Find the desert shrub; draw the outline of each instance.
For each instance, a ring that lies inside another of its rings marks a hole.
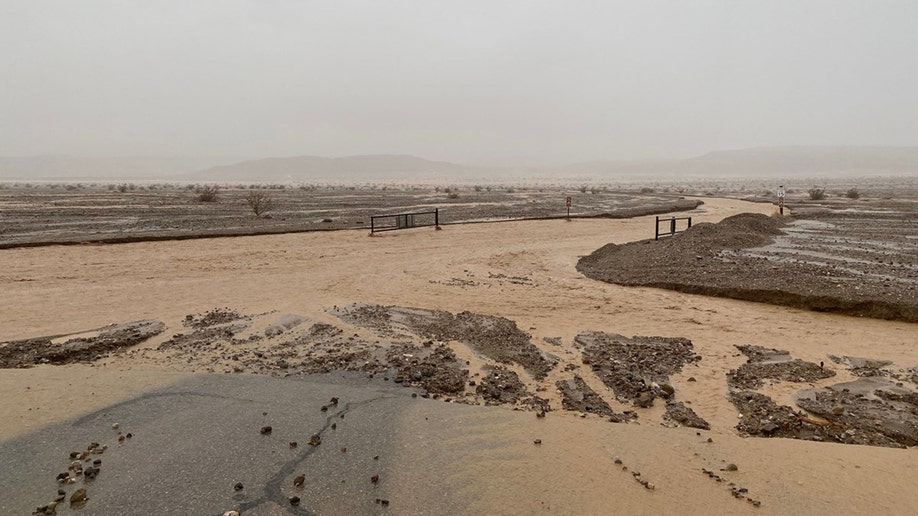
[[[219,188],[215,185],[211,185],[209,186],[204,186],[196,189],[197,199],[201,202],[216,202],[218,199]]]
[[[845,193],[845,197],[849,198],[850,199],[858,199],[860,198],[860,194],[857,188],[851,188]]]
[[[483,188],[479,185],[475,185],[477,186],[474,186],[474,191],[477,192],[481,192]]]
[[[70,184],[65,185],[65,187],[66,191],[73,191],[77,189],[78,188],[76,185]]]
[[[586,186],[581,186],[580,188],[580,192],[582,193],[586,193],[588,191],[588,187]]]
[[[458,192],[452,191],[447,194],[447,198],[452,199],[458,199],[460,196]]]
[[[249,191],[243,198],[256,217],[259,217],[270,211],[274,208],[274,202],[272,197],[265,193],[253,191]]]
[[[808,190],[809,198],[812,200],[824,200],[826,197],[825,188],[814,187]]]
[[[640,193],[654,193],[654,188],[647,187],[644,187],[640,188]]]

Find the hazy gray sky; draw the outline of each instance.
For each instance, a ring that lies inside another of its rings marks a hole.
[[[80,1],[0,0],[0,156],[61,153],[80,155],[225,155],[254,157],[308,154],[331,156],[372,153],[403,153],[471,163],[559,163],[583,160],[689,156],[716,149],[789,144],[918,145],[918,1],[861,1],[556,1],[304,1],[284,0]]]

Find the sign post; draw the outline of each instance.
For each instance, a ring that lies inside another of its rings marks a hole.
[[[778,187],[777,192],[778,202],[780,215],[784,215],[784,205],[786,193],[783,185]]]
[[[572,198],[569,196],[567,197],[566,197],[567,217],[568,221],[570,218],[570,210]]]

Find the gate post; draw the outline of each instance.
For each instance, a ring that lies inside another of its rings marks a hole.
[[[655,219],[655,240],[658,240],[659,238],[659,216],[656,216]]]

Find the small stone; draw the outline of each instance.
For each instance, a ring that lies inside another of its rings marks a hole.
[[[695,377],[690,377],[686,380],[689,382],[695,382],[697,381]]]
[[[260,429],[260,433],[263,435],[267,435],[271,434],[273,430],[271,426],[264,426]]]
[[[713,439],[709,437],[706,442],[709,443],[713,443]]]
[[[373,458],[374,460],[378,460],[379,459],[379,455],[375,455]]]
[[[615,458],[614,461],[615,464],[620,465],[622,464],[622,460],[619,458]]]
[[[308,444],[315,447],[321,444],[321,440],[320,436],[316,434],[316,435],[311,436],[309,441]]]
[[[289,499],[289,503],[294,506],[295,506],[299,505],[300,501],[300,498],[297,496],[291,496]]]
[[[334,430],[337,428],[337,424],[336,423],[332,423],[331,425],[331,429]]]
[[[346,453],[347,452],[347,448],[346,446],[342,446],[341,449],[340,449],[342,453]]]
[[[96,478],[96,477],[100,471],[100,469],[96,467],[91,467],[84,470],[84,478],[89,479],[91,480]]]
[[[126,436],[124,435],[119,435],[118,437],[118,441],[120,442],[124,442],[126,438]]]
[[[129,432],[130,433],[125,434],[125,436],[127,439],[131,439],[133,436],[133,434]]]
[[[655,484],[651,483],[652,482],[647,482],[644,486],[646,489],[651,490],[655,490]]]
[[[238,492],[243,490],[244,488],[243,484],[241,482],[234,484],[234,491]]]
[[[370,479],[373,484],[377,484],[379,480],[379,475],[377,474],[375,474],[371,476],[371,479]]]
[[[73,492],[70,498],[70,504],[77,504],[87,500],[86,488],[81,488]]]
[[[116,429],[116,431],[119,427],[120,426],[119,423],[116,422],[112,424],[112,429]]]
[[[94,460],[93,460],[92,464],[97,467],[101,466],[102,462],[102,460],[100,459],[96,459]]]
[[[56,478],[58,482],[63,482],[67,480],[70,476],[71,475],[67,472],[62,472],[57,475]]]
[[[731,463],[726,466],[726,467],[721,470],[723,471],[738,471],[738,468],[736,464]]]
[[[292,448],[296,448],[298,447],[298,443],[295,441],[291,441],[290,443],[289,441],[289,446],[292,450]]]
[[[223,513],[223,516],[240,516],[240,515],[239,511],[235,510],[230,510]]]
[[[386,499],[382,499],[381,501],[381,505],[386,506],[388,506],[390,502]]]
[[[294,486],[299,487],[303,486],[305,482],[305,476],[306,475],[302,474],[294,478],[293,483]]]
[[[538,445],[542,444],[542,440],[540,439],[536,439],[532,442],[536,445]]]

